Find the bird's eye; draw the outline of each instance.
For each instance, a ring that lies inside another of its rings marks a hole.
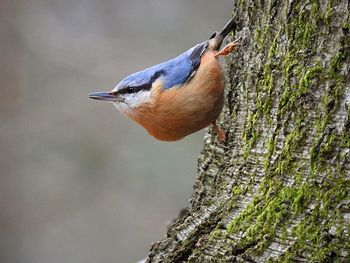
[[[134,89],[131,87],[127,87],[126,92],[129,93],[129,94],[134,92]]]

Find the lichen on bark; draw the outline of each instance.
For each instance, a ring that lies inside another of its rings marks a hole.
[[[218,144],[212,131],[208,131],[198,165],[198,175],[188,211],[169,228],[166,236],[152,247],[147,262],[345,262],[350,262],[350,82],[349,71],[350,37],[349,1],[344,0],[303,0],[286,1],[266,0],[254,1],[234,1],[233,12],[238,26],[231,39],[242,36],[242,43],[238,50],[226,60],[227,77],[226,102],[220,123],[226,131],[226,142],[222,145]]]

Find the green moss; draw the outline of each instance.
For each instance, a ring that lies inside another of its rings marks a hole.
[[[310,87],[318,81],[322,75],[323,69],[320,62],[316,62],[313,66],[306,67],[300,66],[295,67],[297,59],[289,52],[284,62],[284,74],[285,78],[284,81],[283,90],[279,100],[279,106],[278,110],[279,118],[281,118],[288,112],[295,107],[298,102],[301,96],[306,95],[309,91]],[[290,84],[291,80],[289,79],[294,79],[297,78],[299,83],[295,84]],[[293,73],[290,72],[293,67],[295,69]]]
[[[265,45],[266,39],[269,35],[269,29],[270,29],[269,25],[265,25],[262,29],[260,28],[256,29],[255,31],[254,38],[255,42],[257,45],[258,50],[265,48]]]
[[[248,115],[248,117],[246,121],[245,128],[243,132],[244,152],[244,157],[246,158],[249,156],[251,148],[258,137],[259,135],[257,128],[256,130],[256,125],[260,114],[259,113],[256,109],[255,111]]]
[[[305,113],[301,113],[304,115],[298,117],[295,121],[294,127],[292,131],[286,136],[284,145],[280,154],[277,162],[274,167],[274,172],[279,175],[286,174],[291,174],[294,170],[294,169],[297,164],[294,159],[294,154],[299,146],[301,141],[303,138],[304,129],[302,125],[303,122],[306,115]]]
[[[262,71],[263,76],[261,82],[255,84],[257,95],[257,101],[256,108],[247,116],[245,128],[243,131],[244,149],[244,157],[246,158],[250,155],[250,151],[255,143],[259,136],[259,132],[256,128],[256,124],[263,115],[266,121],[271,122],[270,112],[271,108],[272,100],[272,95],[274,88],[274,77],[273,68],[276,67],[276,63],[275,58],[277,50],[277,42],[281,33],[279,31],[275,36],[270,46],[268,53],[268,59],[267,63],[263,66]],[[262,30],[260,29],[256,29],[255,34],[255,40],[257,44],[258,49],[266,46],[267,37],[271,34],[269,26],[265,26]]]
[[[265,171],[269,171],[268,170],[270,166],[270,159],[275,150],[275,145],[276,143],[275,138],[275,134],[273,134],[271,138],[268,139],[265,147],[267,148],[267,152],[266,157],[264,163],[264,167]]]
[[[288,236],[288,233],[286,225],[283,225],[282,228],[281,239],[282,241],[286,241]]]
[[[314,80],[316,76],[317,77],[323,72],[323,68],[321,66],[320,62],[317,62],[314,66],[310,67],[307,67],[306,70],[301,72],[298,88],[298,96],[300,96],[307,93],[312,80]]]
[[[333,80],[337,80],[342,77],[339,74],[339,72],[343,63],[342,63],[345,58],[345,51],[339,51],[333,56],[330,62],[330,64],[328,68],[327,75],[328,78]]]
[[[337,52],[331,59],[328,67],[325,71],[326,73],[326,77],[325,81],[328,81],[329,85],[332,88],[328,90],[322,95],[321,101],[322,103],[318,113],[319,117],[315,124],[316,131],[316,135],[314,141],[310,150],[310,163],[311,173],[315,175],[315,166],[323,166],[324,162],[322,157],[330,153],[334,147],[334,142],[336,138],[336,135],[330,135],[328,132],[325,137],[325,131],[329,124],[332,120],[332,115],[335,110],[339,107],[339,103],[343,95],[344,91],[344,76],[340,72],[343,63],[345,58],[344,52]]]
[[[331,18],[333,14],[333,10],[332,3],[334,1],[328,1],[324,11],[322,12],[321,17],[322,21],[327,25],[329,25],[331,20]]]
[[[248,189],[246,185],[238,185],[234,187],[233,186],[232,192],[233,196],[240,196],[244,194],[248,191]]]
[[[284,187],[282,183],[274,180],[272,184],[270,180],[265,180],[260,187],[262,192],[262,194],[255,198],[238,217],[229,224],[227,228],[228,233],[233,233],[241,231],[245,233],[238,245],[243,247],[254,241],[258,241],[257,246],[254,246],[254,254],[258,255],[263,252],[273,239],[275,236],[278,229],[286,219],[289,212],[288,203],[292,204],[292,209],[296,212],[300,211],[309,203],[311,194],[309,185],[305,183],[300,187]]]
[[[309,202],[312,194],[309,192],[313,189],[312,188],[308,183],[303,183],[296,191],[294,194],[294,197],[291,206],[293,213],[296,214],[300,213],[306,206]]]

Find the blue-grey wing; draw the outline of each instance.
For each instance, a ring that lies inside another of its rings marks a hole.
[[[206,50],[208,46],[208,41],[201,43],[190,49],[179,56],[170,61],[163,63],[165,64],[164,71],[162,75],[163,84],[166,89],[176,86],[180,86],[184,84],[190,80],[195,74],[200,64],[202,55]]]
[[[139,90],[150,90],[153,84],[157,79],[161,79],[163,83],[164,88],[167,89],[174,87],[178,87],[186,83],[194,76],[196,71],[199,66],[201,61],[201,57],[208,47],[208,41],[201,43],[186,51],[177,57],[139,72],[130,75],[121,81],[115,88],[120,91],[125,90],[125,92],[136,92]]]

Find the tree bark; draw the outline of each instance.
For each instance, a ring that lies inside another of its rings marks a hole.
[[[198,161],[198,173],[189,207],[185,215],[170,226],[165,237],[158,243],[153,244],[147,262],[350,262],[350,116],[350,81],[349,72],[350,38],[349,0],[291,0],[287,1],[265,0],[251,1],[236,0],[233,5],[233,12],[238,26],[231,39],[242,36],[242,45],[226,61],[227,78],[225,107],[220,121],[227,134],[225,144],[219,144],[212,129],[206,134],[204,148]]]

